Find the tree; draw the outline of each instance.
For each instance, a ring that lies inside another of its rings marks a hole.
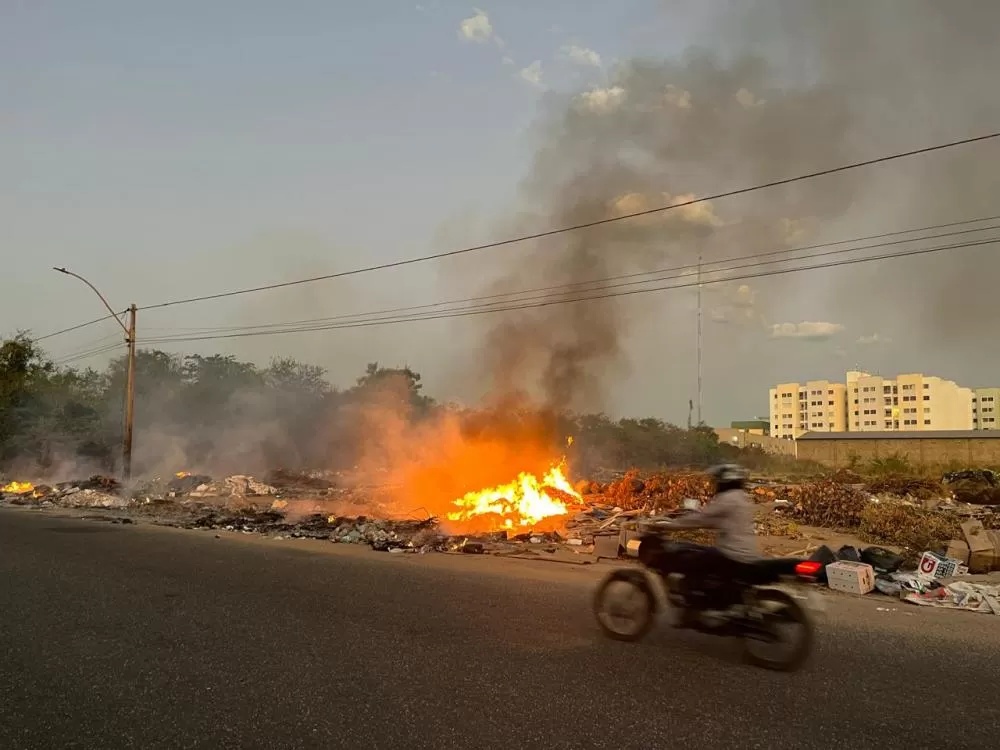
[[[402,406],[407,406],[419,414],[426,413],[433,404],[433,399],[420,393],[423,387],[420,375],[407,366],[400,368],[382,368],[378,362],[368,364],[364,375],[358,378],[356,386],[351,390],[351,394],[360,400],[368,398],[376,398],[386,403],[396,401]]]
[[[50,406],[44,402],[49,378],[55,370],[54,366],[44,355],[39,347],[23,331],[0,343],[0,461],[7,461],[38,450],[36,443],[41,432]]]

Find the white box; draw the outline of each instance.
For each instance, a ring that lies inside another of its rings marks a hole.
[[[864,563],[849,561],[838,561],[827,565],[825,569],[829,587],[833,590],[860,595],[867,594],[875,588],[875,572],[871,565]]]

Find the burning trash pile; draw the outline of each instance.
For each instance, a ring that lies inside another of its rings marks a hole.
[[[344,544],[366,544],[379,551],[521,554],[527,550],[554,553],[558,551],[602,557],[629,557],[639,519],[677,509],[689,498],[703,502],[711,498],[712,484],[702,472],[604,474],[599,481],[572,482],[561,459],[536,473],[521,472],[505,483],[441,498],[436,474],[412,496],[433,509],[413,508],[402,512],[411,485],[371,485],[372,472],[351,474],[278,470],[266,473],[264,482],[246,474],[217,479],[205,474],[182,471],[163,479],[156,478],[125,488],[112,478],[94,475],[85,480],[44,485],[15,480],[0,486],[0,498],[12,504],[119,510],[147,515],[158,523],[193,528],[264,534],[272,537],[321,539]],[[888,477],[866,485],[847,475],[800,484],[758,484],[749,491],[756,504],[755,531],[761,536],[795,539],[814,535],[810,528],[841,530],[869,543],[900,548],[903,561],[914,563],[926,550],[943,550],[949,539],[959,538],[962,520],[976,518],[988,529],[1000,528],[1000,517],[991,506],[959,503],[951,489],[964,483],[987,487],[997,477],[990,472],[964,472],[946,476],[941,484],[923,479]],[[677,536],[711,544],[711,531],[676,531]]]
[[[0,487],[0,499],[15,505],[40,505],[44,506],[59,505],[70,507],[125,508],[129,502],[118,496],[121,487],[116,479],[100,475],[94,475],[85,480],[58,483],[51,485],[20,481],[12,481]]]

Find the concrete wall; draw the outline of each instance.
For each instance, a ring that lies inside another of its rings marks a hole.
[[[741,448],[746,448],[755,446],[768,453],[795,456],[795,441],[777,438],[750,431],[731,428],[716,428],[715,430],[720,442],[735,445]]]
[[[817,462],[833,468],[848,467],[852,462],[852,455],[861,463],[897,456],[906,459],[910,464],[935,466],[953,464],[969,467],[1000,466],[1000,439],[964,438],[945,438],[937,439],[909,438],[903,439],[811,439],[796,441],[798,458]]]

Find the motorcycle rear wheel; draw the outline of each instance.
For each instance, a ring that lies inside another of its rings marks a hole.
[[[593,603],[594,613],[602,633],[607,637],[618,641],[633,642],[640,640],[646,635],[654,624],[657,607],[655,595],[644,573],[637,570],[620,570],[612,573],[603,580],[595,592]],[[611,597],[612,589],[617,586],[621,586],[629,592],[631,601],[626,614]]]
[[[788,672],[795,671],[801,667],[811,652],[814,635],[813,624],[807,613],[797,601],[786,592],[776,589],[761,589],[756,592],[756,599],[766,611],[766,622],[773,626],[794,625],[800,632],[798,640],[784,657],[773,658],[762,655],[758,649],[761,642],[751,637],[744,637],[743,641],[745,658],[752,665],[771,670]],[[776,634],[778,642],[785,646],[785,641],[780,634]]]

